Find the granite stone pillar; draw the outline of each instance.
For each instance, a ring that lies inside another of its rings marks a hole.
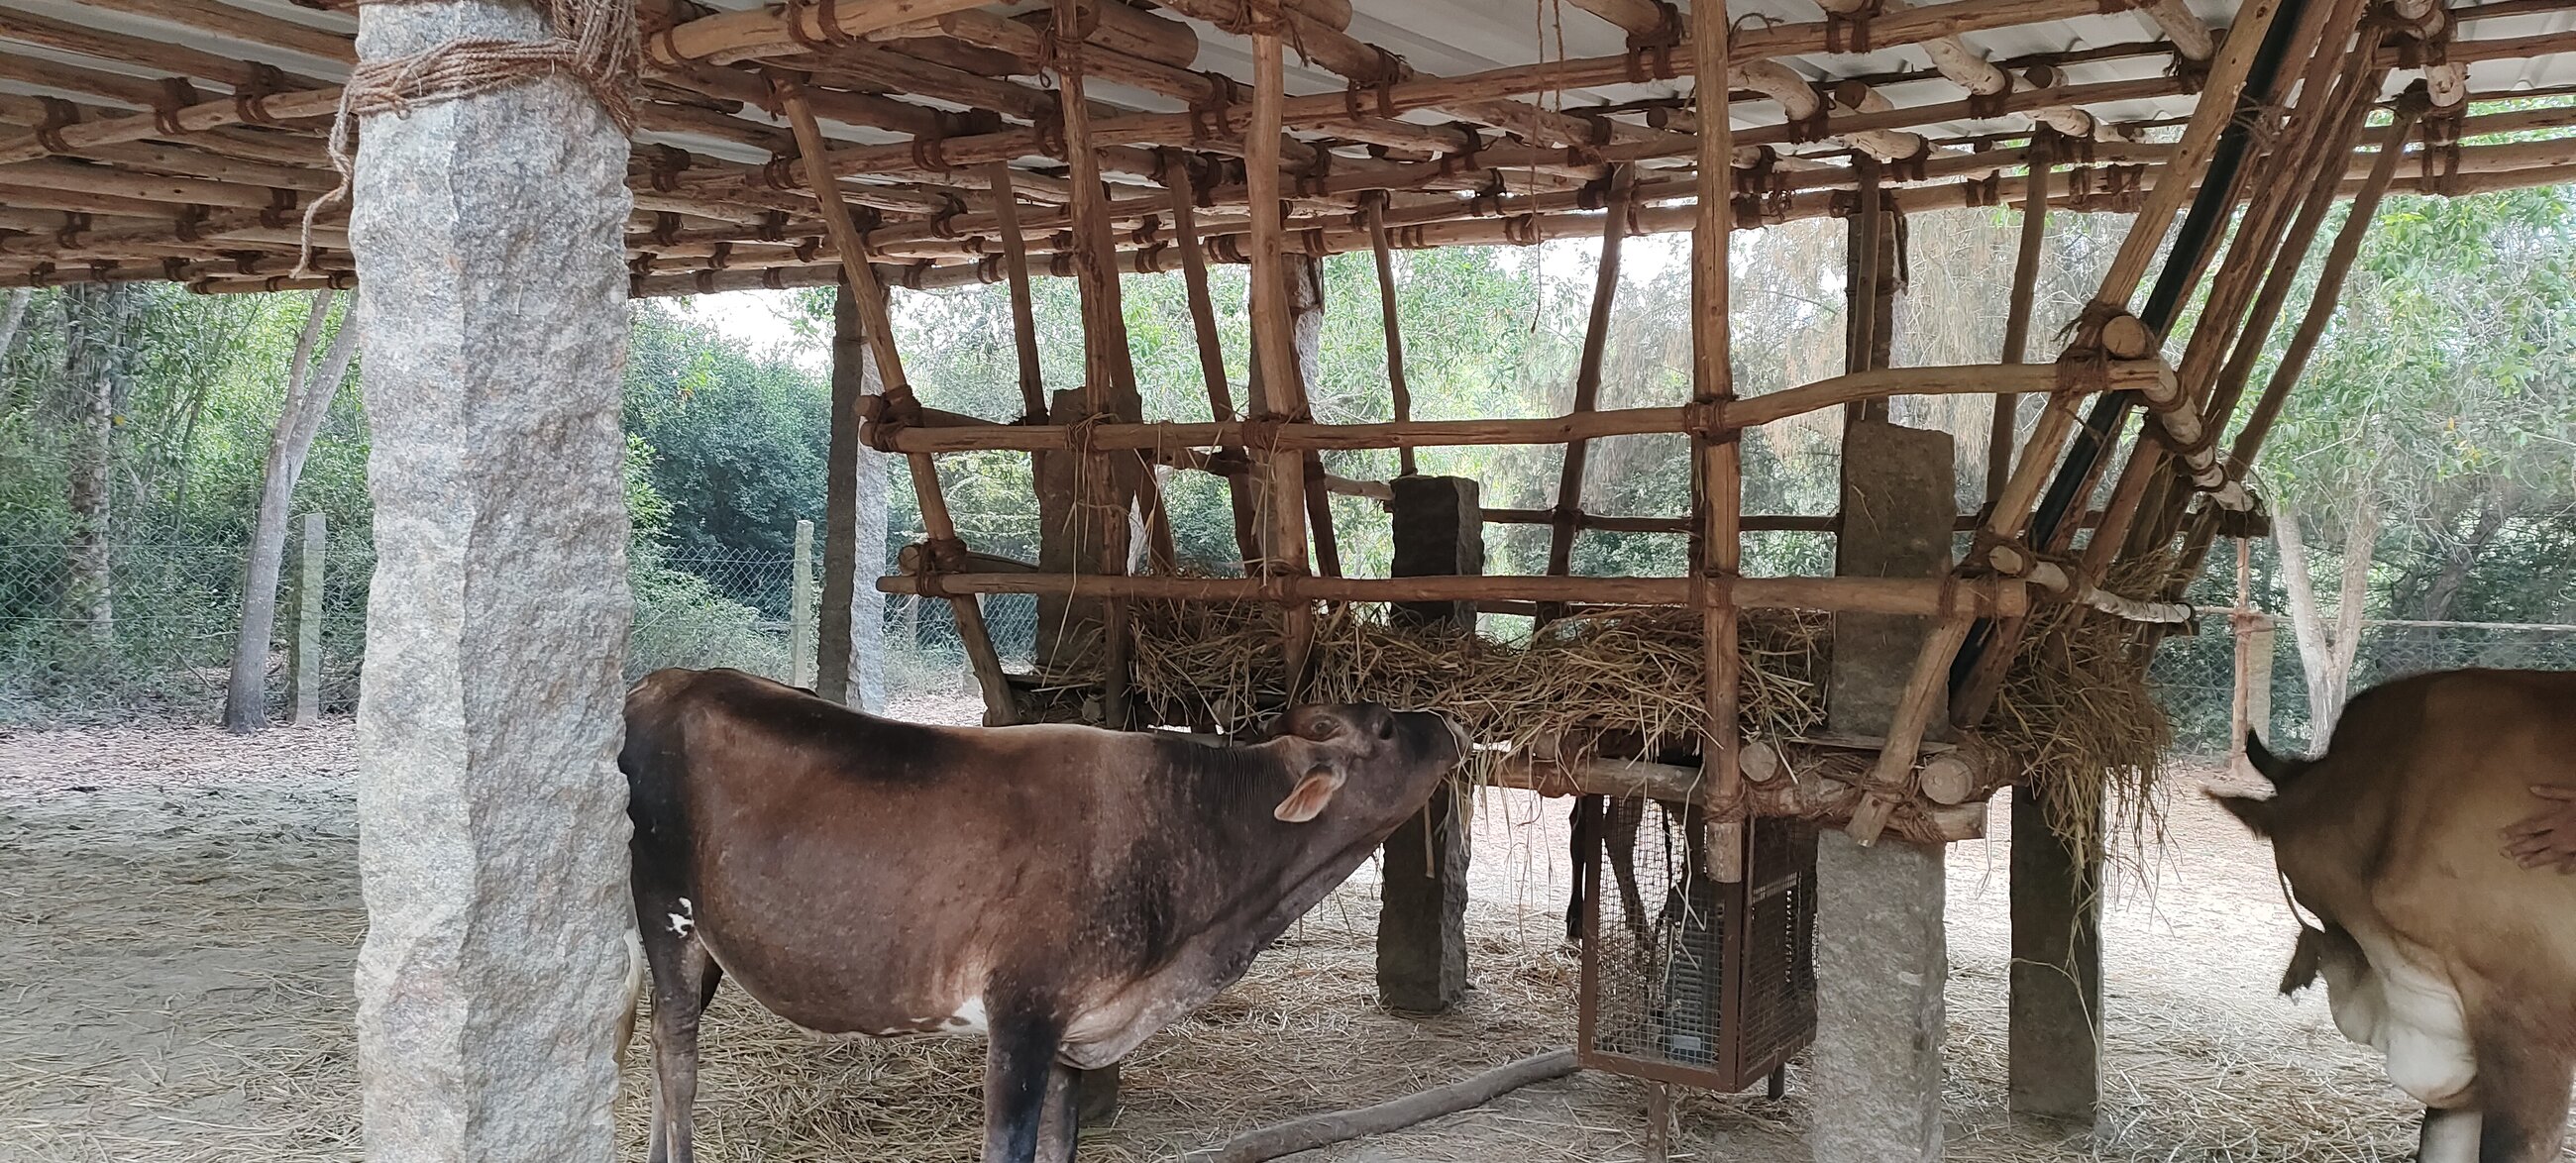
[[[628,892],[626,786],[618,771],[629,601],[619,393],[628,329],[622,232],[630,212],[627,139],[580,83],[558,75],[363,119],[349,228],[361,286],[376,551],[359,722],[360,874],[370,925],[356,965],[358,1060],[367,1159],[375,1162],[521,1160],[604,1163],[613,1157],[614,1037],[628,994],[634,919]],[[549,34],[536,5],[467,0],[366,7],[357,45],[361,62],[391,62],[458,38],[544,39]]]
[[[1465,913],[1470,852],[1466,804],[1443,785],[1421,814],[1397,828],[1383,846],[1382,908],[1378,935],[1378,977],[1381,1003],[1402,1013],[1443,1013],[1462,999],[1467,985]],[[1413,476],[1392,481],[1393,576],[1476,575],[1483,570],[1482,520],[1478,482],[1468,478]],[[1391,612],[1396,622],[1473,630],[1476,614],[1471,602],[1399,602]]]
[[[1843,1163],[1918,1163],[1943,1157],[1941,1046],[1945,1028],[1944,850],[1886,838],[1865,849],[1835,828],[1819,836],[1816,953],[1820,1026],[1810,1055],[1815,1095],[1810,1137],[1816,1159]],[[1878,418],[1848,424],[1843,452],[1843,525],[1838,541],[1837,574],[1865,576],[1937,576],[1949,568],[1954,500],[1953,441],[1946,433],[1902,428]],[[1930,624],[1919,617],[1837,614],[1828,700],[1829,729],[1838,735],[1884,736]]]

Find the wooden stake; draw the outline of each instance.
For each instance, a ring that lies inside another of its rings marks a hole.
[[[1009,163],[997,161],[985,167],[1000,222],[997,231],[1002,245],[1009,288],[1021,389],[1024,405],[1023,417],[1043,422],[1048,412],[1039,354],[1025,244],[1018,221],[1018,212]]]
[[[769,80],[799,142],[800,162],[848,281],[869,349],[878,366],[883,385],[882,401],[888,408],[918,408],[917,400],[901,366],[883,288],[865,257],[865,249],[823,156],[824,140],[801,85],[773,73]],[[1016,710],[1007,680],[974,595],[962,594],[950,598],[956,626],[986,703],[986,725],[1004,725],[1016,721]],[[934,462],[926,452],[906,457],[926,532],[932,544],[953,546],[961,555],[964,550],[947,506]]]
[[[1176,244],[1182,256],[1182,270],[1197,352],[1213,420],[1221,424],[1236,420],[1209,288],[1206,260],[1198,245],[1195,217],[1197,194],[1188,155],[1175,151],[1165,154],[1165,180],[1172,195],[1170,204]],[[1252,488],[1244,478],[1229,474],[1227,483],[1235,535],[1242,562],[1249,571],[1257,565],[1260,555]],[[1239,445],[1220,449],[1231,456],[1242,455]]]
[[[1079,36],[1060,35],[1056,42],[1057,104],[1062,120],[1072,204],[1074,255],[1084,328],[1086,410],[1091,418],[1111,417],[1133,423],[1142,419],[1123,314],[1120,277],[1111,261],[1115,253],[1097,155],[1092,146],[1090,112],[1083,81],[1085,46]],[[1080,449],[1077,521],[1103,521],[1098,575],[1109,576],[1127,573],[1130,505],[1144,492],[1146,468],[1135,454]],[[1132,643],[1126,602],[1110,597],[1103,602],[1103,711],[1107,726],[1119,730],[1132,726],[1129,694]],[[1054,27],[1062,33],[1079,27],[1076,0],[1053,0]]]
[[[1595,287],[1571,407],[1578,414],[1597,411],[1608,334],[1611,324],[1634,184],[1634,167],[1620,166],[1612,172]],[[1567,443],[1562,464],[1547,567],[1550,574],[1570,574],[1571,555],[1581,524],[1581,508],[1589,442],[1579,439]],[[1542,624],[1564,615],[1562,609],[1542,611],[1538,621]]]
[[[1286,25],[1276,0],[1246,0],[1253,41],[1254,90],[1250,123],[1246,131],[1247,189],[1251,230],[1251,323],[1255,360],[1262,372],[1268,407],[1276,416],[1302,416],[1305,400],[1291,333],[1282,229],[1279,159],[1284,93],[1283,35]],[[1246,442],[1266,470],[1267,537],[1262,562],[1266,575],[1292,579],[1307,572],[1304,457],[1294,448],[1281,448]],[[1312,606],[1293,601],[1285,608],[1282,631],[1291,705],[1298,701],[1312,639]]]
[[[2008,365],[2024,364],[2035,303],[2036,282],[2046,237],[2049,174],[2057,142],[2054,132],[2044,127],[2035,128],[2029,153],[2025,200],[2001,361]],[[2001,392],[1996,397],[1989,438],[1986,500],[1991,503],[1999,499],[2011,469],[2021,395]]]
[[[1703,773],[1710,786],[1709,865],[1720,882],[1739,882],[1745,874],[1748,849],[1740,763],[1738,613],[1735,590],[1741,555],[1739,524],[1741,516],[1740,428],[1713,434],[1701,428],[1691,434],[1699,466],[1699,505],[1704,524],[1700,583],[1713,591],[1703,616],[1706,722],[1701,751]],[[1732,135],[1726,67],[1731,29],[1725,0],[1692,0],[1694,88],[1699,124],[1697,217],[1692,254],[1694,397],[1700,404],[1728,408],[1735,397],[1730,352],[1728,258],[1732,219]]]
[[[1399,422],[1409,421],[1412,414],[1410,392],[1405,378],[1403,349],[1391,253],[1385,221],[1386,197],[1382,191],[1364,199],[1379,285],[1389,382],[1395,419]],[[1399,475],[1410,476],[1418,472],[1414,449],[1399,449]]]

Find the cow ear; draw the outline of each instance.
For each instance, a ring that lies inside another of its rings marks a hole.
[[[1336,768],[1329,766],[1317,766],[1308,772],[1274,810],[1274,817],[1283,822],[1304,823],[1314,820],[1326,807],[1345,781],[1344,775]]]
[[[2258,836],[2269,837],[2271,833],[2274,802],[2269,799],[2223,794],[2210,789],[2206,794],[2243,823]]]

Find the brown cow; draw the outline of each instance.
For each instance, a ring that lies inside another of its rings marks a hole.
[[[1416,813],[1463,756],[1463,739],[1443,717],[1368,704],[1297,707],[1277,737],[1256,745],[1209,747],[1180,736],[1051,725],[983,729],[924,726],[879,719],[739,670],[668,670],[648,675],[629,693],[622,767],[630,781],[636,906],[652,980],[656,1078],[651,1160],[689,1162],[700,1011],[726,975],[766,1008],[802,1028],[832,1036],[987,1033],[985,1163],[1072,1159],[1072,1071],[1107,1065],[1241,976],[1257,952],[1352,872],[1404,820]]]
[[[2576,788],[2576,674],[2473,670],[2416,676],[2371,689],[2350,701],[2324,755],[2308,761],[2276,758],[2249,736],[2248,755],[2277,791],[2269,800],[2211,794],[2273,845],[2279,870],[2316,925],[2305,922],[2283,990],[2293,993],[2323,975],[2336,1024],[2348,1037],[2383,1051],[2391,1081],[2427,1106],[2419,1156],[2430,1163],[2545,1163],[2558,1157],[2576,1071],[2576,879],[2523,867],[2498,837],[2527,834],[2534,787]]]

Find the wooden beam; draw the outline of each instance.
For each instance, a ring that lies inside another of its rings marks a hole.
[[[1846,375],[1759,396],[1680,407],[1620,409],[1548,418],[1327,425],[1287,422],[1259,433],[1266,447],[1287,451],[1441,445],[1543,444],[1628,435],[1683,432],[1696,425],[1714,430],[1754,427],[1858,400],[1900,395],[1947,395],[1985,393],[2009,389],[2033,393],[2090,392],[2090,382],[2063,380],[2067,370],[2053,364],[2011,366],[1977,365],[1894,368]],[[1013,425],[971,429],[907,427],[890,437],[899,451],[932,453],[989,450],[1039,451],[1074,448],[1074,435],[1064,426]],[[1086,438],[1099,449],[1207,447],[1244,442],[1243,423],[1174,424],[1096,425]],[[2112,390],[2140,387],[2171,379],[2170,369],[2152,359],[2108,362],[2102,371]]]
[[[903,575],[879,579],[879,588],[889,593],[1005,593],[1218,601],[1285,601],[1291,607],[1312,601],[1523,601],[1605,605],[1648,605],[1702,608],[1718,599],[1697,578],[1581,577],[1486,575],[1362,578],[1297,575],[1280,578],[1139,576],[1104,577],[1011,573],[943,573],[930,580]],[[2030,610],[2030,588],[2020,580],[1988,578],[1958,583],[1937,578],[1795,577],[1735,579],[1733,603],[1742,609],[1800,609],[1927,616],[1953,615],[2018,616]]]
[[[1254,53],[1254,89],[1250,124],[1246,132],[1246,177],[1251,227],[1251,327],[1255,362],[1262,373],[1267,409],[1274,417],[1298,417],[1305,412],[1304,386],[1296,361],[1287,294],[1287,269],[1281,234],[1278,153],[1285,99],[1283,35],[1299,17],[1282,14],[1271,0],[1258,0],[1249,11]],[[1265,530],[1262,567],[1269,584],[1298,581],[1307,571],[1304,457],[1294,448],[1282,448],[1277,441],[1244,440],[1238,424],[1235,442],[1244,444],[1263,468]],[[1282,638],[1290,702],[1302,687],[1313,631],[1311,606],[1298,601],[1284,609]]]
[[[882,284],[876,279],[846,206],[837,195],[837,182],[823,161],[823,138],[800,84],[773,75],[778,102],[794,129],[800,148],[800,163],[817,198],[857,309],[859,321],[882,380],[882,395],[868,398],[871,403],[901,409],[918,407],[901,363]],[[960,594],[949,599],[962,644],[981,687],[986,706],[986,725],[1003,725],[1015,721],[1016,713],[1002,667],[974,595]],[[945,546],[957,554],[965,551],[948,510],[933,458],[926,454],[911,454],[908,463],[926,534],[934,547]]]

